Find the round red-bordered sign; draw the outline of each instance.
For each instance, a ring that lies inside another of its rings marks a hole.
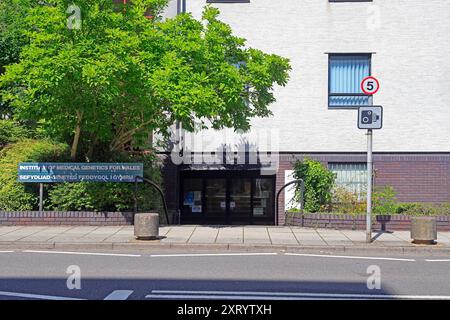
[[[367,95],[373,95],[378,92],[380,88],[380,85],[379,80],[372,76],[370,76],[365,78],[364,78],[361,83],[361,90]]]

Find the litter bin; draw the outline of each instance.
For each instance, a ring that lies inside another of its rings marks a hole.
[[[413,239],[413,243],[420,244],[434,244],[437,239],[437,226],[435,217],[411,217],[411,238]]]
[[[137,239],[142,240],[150,240],[158,238],[159,234],[159,213],[136,213],[134,219],[134,235]]]

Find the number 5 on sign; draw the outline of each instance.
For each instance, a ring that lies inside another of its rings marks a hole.
[[[378,91],[380,87],[379,81],[374,77],[371,76],[364,78],[361,83],[361,88],[363,92],[367,95],[373,95],[378,92]]]

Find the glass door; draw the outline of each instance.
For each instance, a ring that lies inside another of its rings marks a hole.
[[[253,199],[252,214],[252,219],[256,224],[258,221],[263,222],[273,221],[274,217],[274,180],[271,178],[256,178],[255,183]]]
[[[224,178],[206,178],[205,181],[205,217],[207,222],[214,223],[225,223],[226,219],[227,207],[227,180]]]
[[[251,172],[208,172],[198,173],[185,173],[182,177],[182,189],[180,193],[181,223],[197,224],[274,224],[274,219],[275,177],[266,177],[258,176]]]
[[[243,223],[247,224],[250,223],[251,212],[252,190],[252,178],[230,178],[230,193],[229,210],[230,222],[234,224],[238,223]]]

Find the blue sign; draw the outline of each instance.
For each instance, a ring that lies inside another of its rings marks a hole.
[[[143,163],[19,163],[18,172],[18,182],[42,183],[65,182],[79,182],[83,181],[88,182],[135,182],[135,176],[143,176]]]
[[[194,205],[194,192],[188,192],[185,197],[183,205],[191,206]]]

